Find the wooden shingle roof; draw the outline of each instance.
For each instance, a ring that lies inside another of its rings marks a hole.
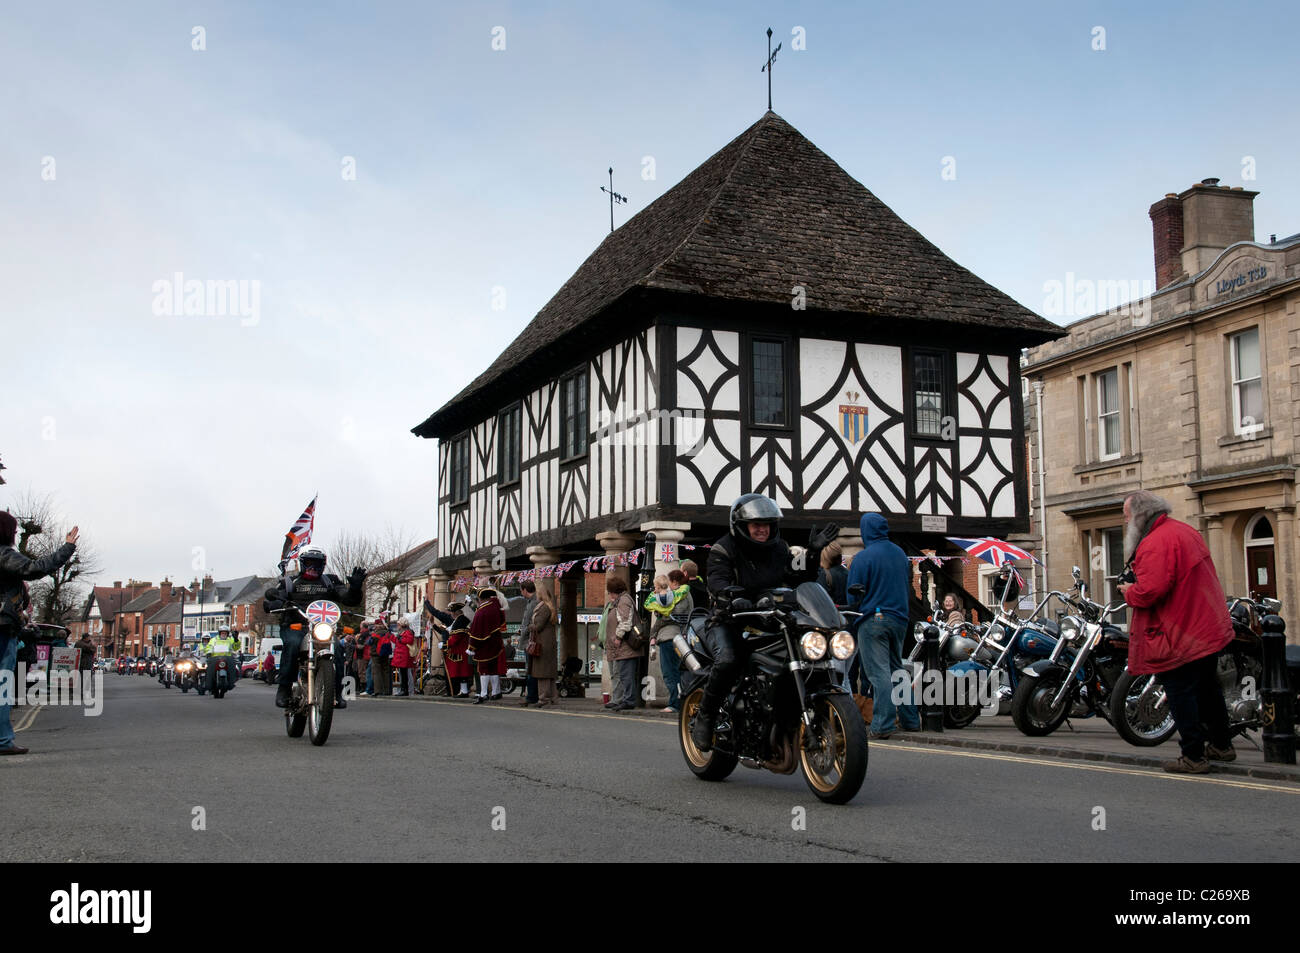
[[[806,288],[807,310],[862,315],[884,320],[918,319],[1014,333],[1026,347],[1066,333],[951,260],[782,118],[770,111],[649,206],[608,236],[497,359],[459,394],[412,431],[419,436],[445,436],[440,425],[460,405],[496,383],[536,353],[564,339],[634,289],[652,289],[741,302],[789,305],[794,285]]]

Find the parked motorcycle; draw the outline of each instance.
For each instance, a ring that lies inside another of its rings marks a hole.
[[[1125,606],[1122,600],[1103,606],[1089,599],[1079,566],[1072,569],[1076,587],[1067,599],[1074,612],[1060,621],[1060,637],[1049,658],[1029,665],[1012,698],[1012,717],[1018,729],[1030,736],[1044,736],[1054,731],[1072,714],[1076,717],[1102,716],[1127,740],[1142,747],[1161,744],[1175,731],[1171,720],[1143,705],[1129,704],[1127,690],[1120,682],[1127,671],[1128,635],[1105,619]]]
[[[301,737],[306,727],[312,745],[320,746],[325,744],[331,728],[336,694],[334,661],[336,626],[342,614],[338,605],[328,600],[316,600],[303,610],[291,605],[275,611],[287,619],[297,619],[289,624],[290,629],[305,631],[299,651],[300,662],[289,705],[284,709],[286,732],[292,738]]]
[[[838,665],[851,657],[856,646],[828,592],[818,584],[807,581],[794,590],[783,588],[763,592],[752,606],[735,586],[726,591],[731,600],[731,620],[742,626],[750,649],[740,676],[719,712],[712,750],[702,753],[692,741],[691,730],[702,702],[710,658],[701,641],[680,634],[673,640],[683,665],[682,703],[679,718],[679,743],[689,769],[702,780],[719,781],[730,775],[738,763],[789,775],[799,768],[816,797],[829,803],[846,803],[859,792],[867,771],[868,747],[865,722],[851,696],[840,687]]]

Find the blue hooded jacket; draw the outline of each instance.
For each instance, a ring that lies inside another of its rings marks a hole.
[[[888,539],[889,530],[887,522],[879,513],[866,513],[860,519],[860,531],[864,546],[864,550],[853,557],[849,568],[848,587],[861,583],[866,593],[857,608],[869,617],[878,610],[906,625],[909,617],[909,605],[910,565],[902,549]]]

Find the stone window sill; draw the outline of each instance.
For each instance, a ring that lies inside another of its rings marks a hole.
[[[1265,425],[1252,435],[1233,434],[1219,438],[1216,445],[1220,448],[1242,446],[1259,442],[1271,438],[1273,434],[1273,428]]]
[[[1119,468],[1141,462],[1141,453],[1137,453],[1110,460],[1091,463],[1073,467],[1073,474],[1078,475]]]

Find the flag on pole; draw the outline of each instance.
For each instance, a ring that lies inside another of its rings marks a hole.
[[[1032,554],[1009,543],[995,538],[980,538],[976,539],[947,537],[949,541],[962,548],[969,554],[990,563],[996,567],[1001,567],[1006,561],[1024,559],[1036,561]]]
[[[310,543],[314,524],[314,511],[316,503],[316,497],[309,504],[291,528],[285,535],[285,541],[282,549],[281,562],[285,562],[296,557],[302,548]]]

